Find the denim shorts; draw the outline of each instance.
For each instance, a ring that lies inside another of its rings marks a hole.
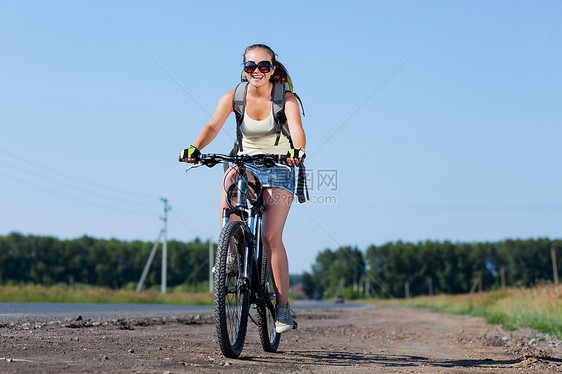
[[[258,166],[251,164],[246,164],[246,169],[258,178],[264,188],[273,187],[282,188],[288,191],[292,194],[294,194],[295,186],[295,170],[293,166],[288,167],[282,166],[274,166],[270,167],[262,166]]]

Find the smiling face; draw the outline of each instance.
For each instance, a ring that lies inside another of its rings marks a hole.
[[[263,73],[256,69],[251,73],[245,73],[248,80],[251,84],[257,87],[260,87],[268,84],[271,77],[275,70],[275,66],[267,73]],[[246,52],[245,57],[245,61],[252,61],[257,64],[263,61],[267,61],[272,63],[272,55],[268,51],[261,48],[255,48]]]

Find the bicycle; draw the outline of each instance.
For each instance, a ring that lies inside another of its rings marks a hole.
[[[257,310],[257,323],[262,349],[267,352],[276,352],[280,342],[280,334],[275,331],[275,306],[276,296],[273,279],[267,257],[263,249],[261,234],[262,215],[264,210],[262,188],[257,176],[251,182],[247,176],[246,162],[268,166],[279,165],[286,160],[286,156],[278,155],[232,156],[217,154],[202,154],[199,163],[189,167],[186,171],[202,165],[212,167],[221,162],[234,164],[237,170],[237,181],[227,189],[227,198],[228,208],[223,208],[222,219],[222,229],[218,241],[214,273],[214,307],[216,331],[219,345],[223,355],[229,358],[238,358],[244,346],[251,303]],[[240,220],[230,222],[230,215],[237,215]],[[298,328],[296,322],[293,328]]]

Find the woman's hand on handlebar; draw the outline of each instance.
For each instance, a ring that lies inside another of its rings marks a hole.
[[[305,151],[303,148],[293,149],[295,148],[288,150],[286,162],[289,166],[301,164],[300,163],[304,160],[305,156]]]
[[[199,162],[201,158],[201,154],[200,150],[196,147],[192,145],[191,144],[190,148],[184,149],[181,153],[180,151],[179,160],[180,162],[195,163]]]
[[[284,164],[291,165],[297,165],[303,161],[305,157],[302,150],[294,150],[298,153],[290,152],[286,155],[265,154],[253,155],[235,155],[235,156],[211,153],[209,154],[201,154],[197,147],[191,146],[196,149],[192,151],[192,148],[186,149],[181,152],[179,158],[179,162],[187,162],[197,164],[192,167],[203,165],[210,167],[222,162],[238,164],[243,163],[251,163],[259,165],[271,166]],[[289,164],[289,158],[293,159],[291,164]],[[191,166],[188,170],[192,168]]]

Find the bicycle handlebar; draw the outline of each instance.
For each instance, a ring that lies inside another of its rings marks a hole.
[[[280,155],[268,154],[233,156],[221,154],[201,154],[200,157],[199,162],[194,164],[187,169],[186,172],[194,168],[204,165],[208,167],[213,167],[220,162],[231,162],[238,165],[242,163],[262,164],[269,167],[279,165],[286,167],[286,161],[289,155]]]
[[[278,163],[286,163],[287,155],[262,154],[249,156],[250,155],[234,156],[219,154],[202,154],[199,162],[206,166],[211,167],[215,166],[218,162],[231,162],[236,164],[245,163],[262,163],[267,166],[273,166]]]

